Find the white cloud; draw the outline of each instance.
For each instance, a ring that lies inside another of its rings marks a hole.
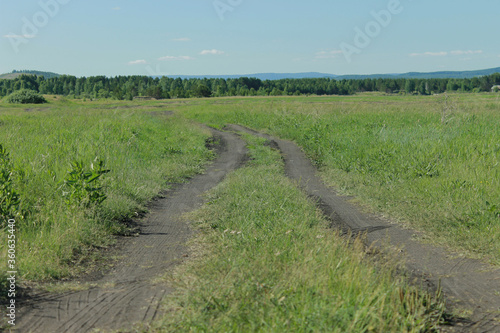
[[[178,38],[172,39],[172,41],[179,42],[186,42],[191,41],[191,39],[186,37],[182,37],[184,38]]]
[[[464,51],[462,50],[454,50],[456,51],[451,51],[451,54],[454,55],[468,55],[481,54],[484,52],[481,50],[475,50],[477,51],[469,50]]]
[[[211,50],[204,50],[199,54],[204,55],[221,55],[225,53],[224,51],[216,50],[217,49],[213,49]]]
[[[427,57],[446,56],[450,55],[454,56],[473,55],[481,54],[484,52],[481,50],[453,50],[455,51],[447,52],[444,51],[440,52],[434,52],[414,53],[410,54],[411,57]]]
[[[27,34],[23,35],[9,34],[2,36],[5,38],[25,38],[27,39],[34,38],[37,36],[35,35],[31,35]]]
[[[448,52],[427,52],[423,53],[413,53],[409,55],[412,57],[429,56],[447,56],[448,54]]]
[[[147,64],[147,61],[145,60],[134,60],[136,61],[132,61],[128,62],[128,65],[132,65]]]
[[[330,59],[335,58],[344,53],[340,50],[333,50],[331,51],[321,51],[316,53],[315,58],[318,59]]]
[[[121,10],[121,7],[116,7],[112,8],[112,10],[118,11]]]
[[[157,60],[163,61],[167,61],[184,60],[193,60],[195,59],[189,56],[163,56],[165,57],[161,57]]]

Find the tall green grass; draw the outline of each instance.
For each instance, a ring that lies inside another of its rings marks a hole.
[[[435,96],[383,96],[375,94],[364,94],[359,96],[338,97],[226,99],[213,102],[208,101],[202,106],[185,106],[185,116],[217,126],[222,126],[226,123],[238,123],[297,142],[318,166],[325,181],[344,194],[355,195],[358,201],[375,211],[384,213],[425,232],[428,239],[500,264],[500,125],[500,102],[495,94]]]
[[[214,156],[205,146],[205,140],[210,136],[210,132],[181,117],[152,112],[158,109],[135,103],[115,103],[97,102],[89,103],[53,100],[50,104],[30,110],[28,106],[19,107],[0,104],[0,143],[8,150],[13,166],[14,186],[21,198],[21,207],[26,213],[25,219],[17,221],[17,268],[19,276],[24,281],[41,280],[66,277],[80,272],[85,268],[75,264],[88,257],[93,249],[109,245],[113,240],[111,235],[125,231],[123,221],[136,217],[146,210],[146,204],[171,182],[180,182],[202,170],[205,163]],[[99,162],[103,161],[106,169],[111,170],[99,179],[103,194],[108,197],[101,205],[85,206],[69,202],[64,193],[70,191],[64,182],[72,168],[72,162],[81,162],[86,173]],[[7,244],[6,235],[3,231],[0,237],[0,253],[5,254]]]
[[[444,306],[426,294],[408,286],[403,279],[394,277],[394,265],[384,264],[374,265],[364,251],[359,240],[350,245],[348,239],[342,238],[330,229],[315,205],[285,175],[280,153],[263,146],[263,140],[246,136],[252,159],[246,167],[233,173],[209,195],[209,203],[191,217],[198,222],[201,231],[193,242],[195,247],[195,258],[179,269],[173,278],[180,293],[166,305],[169,310],[162,323],[157,327],[158,331],[252,332],[416,332],[432,330],[439,324]]]

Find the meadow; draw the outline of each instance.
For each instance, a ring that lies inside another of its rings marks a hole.
[[[17,220],[17,270],[24,284],[65,279],[78,276],[97,266],[103,249],[113,246],[115,235],[130,233],[128,221],[146,214],[148,202],[172,184],[186,181],[200,171],[215,155],[206,145],[211,132],[199,123],[219,128],[229,123],[240,124],[281,138],[295,141],[313,161],[325,182],[339,193],[350,196],[367,210],[421,231],[423,241],[440,244],[467,256],[476,257],[498,265],[500,261],[500,128],[500,102],[497,94],[458,94],[430,96],[407,96],[370,93],[351,96],[245,97],[148,101],[87,101],[48,97],[49,103],[42,106],[15,106],[0,102],[0,143],[4,149],[1,168],[9,173],[9,185],[21,202],[5,210]],[[339,236],[328,224],[315,205],[285,177],[279,153],[252,136],[245,136],[252,160],[209,193],[209,203],[188,217],[199,232],[191,243],[196,257],[180,267],[167,280],[175,282],[179,293],[167,302],[169,317],[156,324],[157,330],[187,330],[191,327],[208,331],[283,330],[302,331],[310,327],[323,332],[337,326],[339,331],[427,331],[440,324],[444,310],[442,300],[408,283],[389,258],[369,258],[359,240],[353,243]],[[0,249],[6,255],[7,233],[1,233]]]
[[[23,283],[66,278],[79,275],[92,267],[96,259],[102,256],[99,251],[113,244],[115,234],[126,234],[130,232],[127,222],[145,213],[147,203],[172,183],[183,182],[191,176],[202,171],[205,163],[213,158],[214,154],[205,147],[205,140],[211,136],[210,132],[183,118],[169,114],[163,109],[128,103],[88,103],[57,98],[42,106],[14,106],[0,102],[0,142],[8,155],[8,162],[1,166],[10,174],[11,192],[15,191],[20,200],[20,204],[10,208],[9,213],[16,221],[17,245],[17,272]],[[6,256],[7,233],[1,233],[2,257]]]
[[[219,128],[227,123],[241,124],[297,143],[316,164],[325,182],[341,194],[355,196],[355,201],[370,211],[407,225],[422,232],[422,240],[446,246],[464,255],[483,259],[498,265],[500,261],[500,125],[500,102],[498,94],[460,94],[428,96],[386,96],[379,94],[361,94],[348,97],[316,97],[253,99],[224,99],[214,102],[207,100],[204,105],[188,105],[178,110],[190,118]]]

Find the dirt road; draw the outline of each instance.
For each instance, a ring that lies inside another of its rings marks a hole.
[[[180,218],[182,214],[193,210],[201,206],[203,202],[202,194],[216,185],[229,173],[243,164],[246,156],[245,143],[234,134],[214,131],[215,137],[219,139],[218,158],[208,168],[205,174],[196,176],[188,183],[168,193],[166,197],[155,202],[150,214],[141,223],[139,236],[128,240],[123,247],[122,260],[107,274],[97,281],[93,281],[98,287],[82,291],[59,294],[39,294],[18,310],[19,321],[16,327],[16,332],[31,332],[35,333],[54,332],[87,332],[96,328],[105,330],[112,329],[131,328],[134,323],[139,322],[146,324],[159,316],[159,301],[172,290],[161,284],[155,284],[153,280],[183,259],[187,252],[185,243],[192,232],[187,223]]]
[[[470,322],[457,323],[453,328],[453,332],[500,332],[500,269],[488,265],[479,261],[465,258],[458,258],[456,254],[448,252],[443,248],[421,243],[415,240],[416,232],[385,221],[380,218],[363,213],[360,209],[335,193],[331,188],[326,187],[317,174],[317,170],[297,145],[292,142],[271,137],[238,125],[230,125],[227,129],[239,132],[245,132],[263,137],[271,141],[281,152],[285,162],[285,169],[287,176],[296,181],[301,188],[310,196],[316,199],[324,213],[333,223],[345,231],[349,230],[354,233],[366,232],[368,244],[384,249],[389,245],[406,262],[406,266],[410,273],[432,288],[436,288],[440,283],[449,307],[455,309],[463,309],[472,313]]]
[[[204,202],[200,195],[220,182],[226,174],[244,163],[246,152],[245,143],[234,134],[216,131],[222,142],[218,158],[208,169],[206,174],[194,177],[191,182],[167,194],[166,198],[155,202],[152,212],[142,223],[139,237],[131,239],[124,248],[123,260],[107,275],[95,282],[99,287],[77,292],[69,292],[57,295],[40,295],[18,311],[20,320],[18,328],[20,332],[87,332],[95,328],[104,329],[130,328],[135,322],[149,323],[159,315],[159,301],[172,290],[163,285],[154,284],[151,280],[181,261],[187,252],[185,242],[191,234],[189,226],[178,217],[198,207]],[[449,329],[455,332],[500,332],[500,270],[476,260],[459,258],[442,248],[419,243],[414,237],[417,233],[376,217],[364,213],[357,207],[338,195],[330,188],[326,187],[317,175],[317,171],[298,146],[291,142],[270,137],[237,125],[231,125],[227,129],[237,132],[246,132],[264,137],[280,150],[284,159],[286,174],[298,184],[310,196],[316,199],[326,216],[340,229],[356,233],[366,233],[368,243],[385,251],[392,250],[405,260],[407,269],[422,281],[435,289],[440,283],[450,308],[470,309],[472,321],[460,323]]]

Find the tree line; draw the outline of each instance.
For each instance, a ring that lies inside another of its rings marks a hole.
[[[0,80],[0,98],[9,95],[13,92],[23,89],[30,89],[40,93],[66,96],[74,98],[131,100],[136,96],[152,97],[158,99],[200,97],[247,96],[313,95],[349,95],[360,92],[382,92],[392,94],[416,94],[427,95],[452,91],[469,92],[490,92],[494,86],[500,85],[500,72],[488,76],[476,77],[469,79],[425,79],[385,78],[373,79],[337,80],[329,78],[286,79],[276,80],[263,80],[245,77],[234,79],[213,78],[209,79],[187,79],[163,77],[159,78],[154,78],[146,76],[121,76],[113,77],[99,76],[78,78],[74,76],[63,75],[58,77],[46,78],[34,75],[22,75],[14,79],[6,80]]]

